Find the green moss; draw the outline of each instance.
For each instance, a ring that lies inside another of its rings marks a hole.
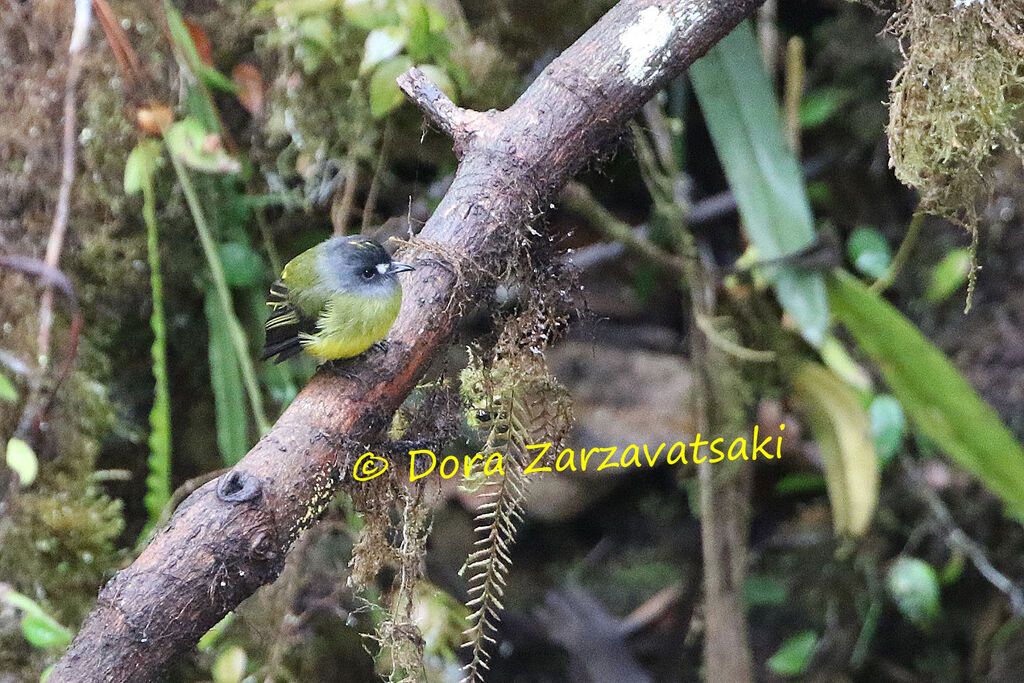
[[[82,373],[74,373],[62,388],[61,400],[51,417],[52,435],[38,451],[42,461],[40,476],[35,484],[18,495],[4,524],[3,552],[0,556],[0,576],[20,590],[41,598],[64,623],[77,624],[92,605],[97,588],[120,558],[115,542],[123,527],[119,502],[109,498],[92,479],[99,439],[108,432],[113,421],[112,409],[103,386],[90,380]]]
[[[906,62],[891,83],[890,119],[888,129],[891,164],[898,179],[921,192],[921,209],[947,217],[965,226],[977,238],[978,214],[990,195],[988,178],[1002,151],[1024,158],[1024,150],[1018,134],[1020,126],[1019,112],[1024,85],[1024,41],[1017,28],[1024,23],[1024,7],[1016,3],[958,2],[951,0],[910,0],[891,19],[888,29],[901,38]]]

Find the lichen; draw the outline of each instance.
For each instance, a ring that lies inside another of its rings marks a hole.
[[[644,84],[656,73],[658,68],[669,56],[665,48],[674,28],[673,20],[670,14],[657,7],[648,7],[639,12],[635,22],[626,27],[619,36],[620,43],[625,52],[625,75],[636,84]]]

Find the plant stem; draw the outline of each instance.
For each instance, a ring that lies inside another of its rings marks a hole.
[[[262,395],[256,379],[256,373],[248,350],[246,336],[235,314],[229,288],[223,268],[212,234],[206,221],[194,187],[183,164],[167,145],[170,157],[198,231],[202,247],[210,270],[220,307],[229,328],[231,338],[258,429],[261,435],[269,431],[271,425],[265,416]]]
[[[150,279],[153,307],[150,322],[154,337],[151,349],[153,366],[152,371],[155,383],[153,406],[150,413],[150,434],[148,442],[150,452],[147,462],[146,492],[144,499],[149,518],[139,538],[147,539],[170,495],[171,442],[170,421],[170,402],[167,372],[166,339],[166,330],[155,206],[155,196],[151,176],[147,176],[143,185],[143,216],[147,231],[147,251],[150,270]]]
[[[58,197],[46,250],[45,261],[51,267],[58,268],[67,229],[70,210],[71,191],[75,176],[77,140],[77,120],[76,91],[83,64],[83,53],[87,43],[92,17],[92,6],[88,0],[76,0],[73,29],[68,50],[69,58],[63,105],[62,165]],[[39,365],[39,386],[49,365],[50,345],[53,317],[54,292],[52,286],[47,286],[43,292],[40,304],[37,361]]]
[[[570,182],[564,190],[563,199],[567,208],[583,216],[589,224],[610,239],[620,242],[629,249],[646,257],[680,275],[686,272],[686,266],[682,259],[662,249],[642,236],[627,224],[617,219],[594,198],[586,187],[577,182]]]
[[[918,209],[913,215],[908,226],[907,232],[895,256],[886,272],[868,288],[873,292],[880,293],[890,287],[905,264],[920,232],[926,214]]]
[[[283,268],[280,256],[274,243],[273,236],[267,223],[264,213],[264,208],[255,206],[253,210],[263,243],[266,252],[271,264],[275,277],[279,277]]]
[[[365,234],[370,225],[381,183],[381,177],[386,163],[392,137],[392,119],[388,117],[382,136],[381,146],[378,153],[378,157],[365,203],[363,208],[360,232]]]
[[[787,44],[787,55],[785,77],[785,94],[784,123],[786,139],[796,158],[799,159],[801,151],[800,128],[800,107],[805,81],[805,70],[804,41],[799,37],[792,37]]]
[[[331,209],[331,217],[335,235],[346,235],[347,225],[354,201],[355,193],[358,182],[359,170],[358,160],[354,151],[350,151],[346,160],[344,171],[344,186],[341,194],[336,194]]]

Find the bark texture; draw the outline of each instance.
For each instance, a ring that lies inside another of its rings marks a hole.
[[[458,281],[450,269],[424,258],[405,283],[406,298],[385,352],[369,355],[352,368],[355,377],[343,377],[322,368],[258,444],[231,471],[191,494],[133,564],[116,574],[101,591],[95,609],[51,675],[50,683],[102,681],[150,681],[158,678],[168,661],[193,646],[200,636],[259,587],[277,578],[286,553],[300,532],[315,522],[338,488],[351,482],[345,469],[379,437],[395,411],[451,335],[461,303],[478,298],[480,283],[467,268]],[[492,263],[505,257],[516,240],[511,238],[542,214],[567,180],[621,134],[626,123],[663,83],[683,71],[754,9],[758,0],[623,0],[541,73],[515,104],[504,112],[477,113],[458,108],[414,71],[399,79],[404,91],[450,136],[462,161],[453,184],[419,237]]]

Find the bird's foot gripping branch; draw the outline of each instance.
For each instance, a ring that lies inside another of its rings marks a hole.
[[[102,590],[95,608],[50,677],[50,682],[150,681],[235,606],[281,572],[285,554],[300,531],[313,523],[341,485],[348,482],[345,467],[377,440],[435,355],[448,341],[464,303],[485,298],[482,275],[474,271],[458,279],[451,270],[423,259],[405,283],[408,291],[384,353],[361,359],[353,368],[354,379],[320,371],[261,440],[220,482],[211,482],[191,494],[133,564],[119,572]],[[682,72],[756,7],[756,0],[623,0],[545,69],[509,110],[483,114],[459,109],[415,70],[400,78],[401,87],[436,125],[453,137],[461,164],[449,190],[422,231],[419,238],[491,263],[506,263],[517,241],[508,236],[522,234],[569,178],[620,136],[626,124],[666,81]]]

